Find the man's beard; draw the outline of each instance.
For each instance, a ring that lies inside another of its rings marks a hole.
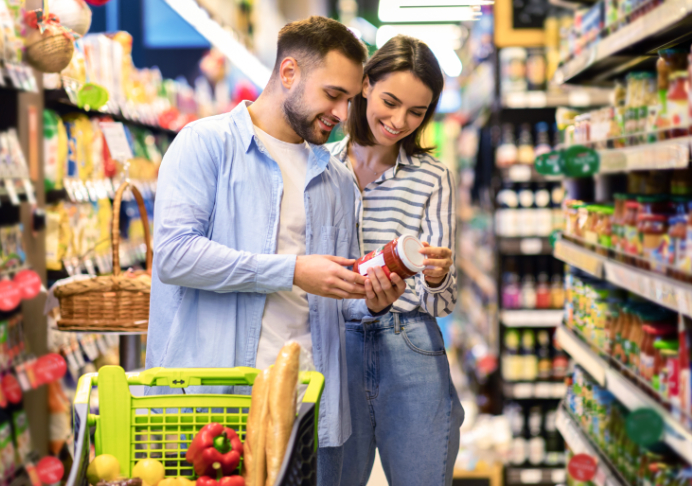
[[[316,118],[304,111],[302,107],[303,103],[304,87],[302,81],[299,89],[296,93],[288,97],[283,105],[283,112],[286,120],[294,131],[302,138],[310,143],[320,145],[326,143],[331,132],[324,131],[315,126],[315,122]]]

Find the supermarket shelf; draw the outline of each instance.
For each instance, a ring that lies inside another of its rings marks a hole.
[[[583,341],[578,337],[571,330],[564,326],[560,326],[557,330],[556,335],[557,340],[563,349],[568,354],[585,369],[600,386],[605,386],[606,382],[606,371],[610,365],[605,361]]]
[[[564,467],[556,468],[528,468],[506,467],[506,484],[561,484],[565,482],[566,478],[566,470]]]
[[[566,443],[574,454],[585,453],[597,459],[598,468],[594,477],[593,482],[596,486],[629,486],[629,483],[620,473],[610,460],[583,430],[573,416],[562,405],[558,408],[556,422],[556,427],[563,437]]]
[[[90,110],[81,109],[71,101],[63,88],[56,90],[45,90],[44,95],[47,108],[62,108],[71,111],[78,111],[88,115],[102,115],[111,117],[116,121],[137,125],[145,128],[167,134],[176,135],[176,131],[171,130],[137,120],[126,117],[119,113]]]
[[[548,237],[521,237],[515,238],[498,236],[497,241],[498,248],[500,253],[506,255],[546,255],[552,253],[552,248]]]
[[[576,244],[563,240],[557,240],[554,255],[555,257],[598,278],[603,278],[624,289],[630,291],[670,309],[692,317],[692,285],[678,281],[657,273],[636,268],[597,254]]]
[[[564,397],[566,393],[566,386],[564,382],[546,382],[505,383],[503,387],[503,393],[506,398],[517,399],[560,399]]]
[[[549,328],[557,327],[563,322],[564,310],[558,309],[556,310],[501,310],[500,319],[503,325],[507,327]]]
[[[567,328],[562,327],[558,329],[557,337],[558,341],[565,351],[600,383],[604,386],[626,407],[630,410],[635,410],[641,408],[650,408],[656,411],[663,419],[665,424],[663,441],[688,462],[692,462],[692,433],[683,427],[679,419],[674,417],[658,402],[626,377],[617,369],[610,366],[593,350]],[[603,381],[600,381],[598,376],[592,375],[594,371],[603,375]]]
[[[603,82],[644,61],[653,57],[645,55],[660,48],[674,45],[690,35],[692,23],[692,18],[689,14],[692,9],[692,0],[668,0],[656,8],[605,38],[594,43],[580,54],[560,67],[555,74],[555,82],[563,83]]]
[[[577,107],[604,106],[610,103],[610,91],[603,89],[579,89],[568,91],[530,91],[511,93],[506,93],[502,95],[502,105],[503,109],[516,109],[547,108],[564,106]]]
[[[688,167],[690,159],[690,147],[692,143],[692,137],[681,137],[675,139],[623,148],[597,150],[600,158],[599,174],[605,174],[644,170],[679,169]]]

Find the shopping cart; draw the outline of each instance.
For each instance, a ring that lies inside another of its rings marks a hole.
[[[89,459],[91,427],[95,427],[94,443],[96,455],[107,453],[118,458],[122,477],[131,477],[132,468],[140,459],[153,458],[163,462],[166,477],[194,477],[192,466],[184,460],[187,448],[197,432],[209,422],[219,422],[235,430],[244,442],[251,397],[246,395],[188,394],[145,396],[132,396],[129,387],[133,385],[156,386],[184,389],[190,386],[251,386],[260,370],[250,368],[171,369],[155,368],[137,373],[126,373],[120,366],[103,366],[98,373],[86,374],[80,378],[74,401],[74,425],[75,449],[74,462],[67,481],[67,486],[88,486],[86,475]],[[324,384],[324,376],[317,372],[300,372],[299,382],[308,386],[298,412],[276,486],[316,486],[316,463],[318,407]],[[99,402],[99,415],[89,414],[90,395],[93,386],[98,386]]]

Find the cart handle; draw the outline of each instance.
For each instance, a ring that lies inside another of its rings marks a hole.
[[[176,368],[166,369],[158,367],[139,372],[125,374],[129,385],[160,386],[167,386],[171,388],[185,388],[189,386],[212,386],[216,385],[235,386],[243,386],[252,385],[260,370],[248,367],[224,368]],[[306,371],[299,374],[300,383],[308,385],[303,401],[306,402],[319,404],[324,384],[324,377],[320,372]],[[80,377],[73,404],[89,404],[91,388],[98,384],[98,373],[89,373]]]

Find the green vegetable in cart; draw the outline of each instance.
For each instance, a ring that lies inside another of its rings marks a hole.
[[[157,486],[160,481],[164,479],[165,471],[162,463],[155,459],[144,459],[138,462],[137,462],[132,471],[132,476],[141,479],[148,486]]]
[[[221,477],[218,481],[208,476],[203,476],[197,479],[196,486],[245,486],[245,482],[242,476],[237,475]]]
[[[211,423],[204,426],[194,438],[186,454],[186,460],[193,465],[195,472],[198,476],[207,476],[218,479],[222,476],[229,476],[235,472],[239,465],[243,452],[243,446],[235,431],[218,423]]]
[[[87,469],[87,481],[94,486],[101,481],[112,481],[118,478],[120,474],[120,466],[116,457],[109,454],[101,454],[94,459],[89,465]]]

